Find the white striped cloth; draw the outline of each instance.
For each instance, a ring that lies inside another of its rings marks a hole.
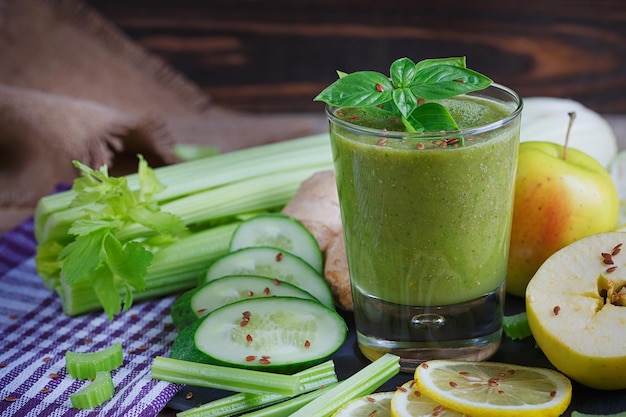
[[[137,304],[110,322],[103,312],[76,317],[69,317],[63,314],[61,304],[56,294],[44,287],[34,265],[35,242],[32,229],[33,224],[31,219],[0,237],[0,417],[19,416],[105,416],[148,417],[157,415],[181,386],[150,379],[150,368],[153,358],[160,355],[166,356],[176,335],[169,316],[169,310],[174,298],[170,297]],[[123,344],[124,361],[121,367],[112,372],[115,389],[114,398],[92,410],[74,410],[68,396],[90,382],[77,380],[66,374],[64,357],[67,350],[78,352],[95,351],[109,346],[116,342]]]

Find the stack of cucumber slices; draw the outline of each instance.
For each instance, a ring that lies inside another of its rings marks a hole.
[[[327,359],[338,350],[345,340],[347,329],[345,321],[335,310],[333,296],[323,276],[323,255],[313,235],[297,219],[278,213],[264,213],[242,221],[233,235],[229,253],[216,260],[210,267],[198,288],[185,293],[174,302],[171,311],[172,320],[180,332],[171,349],[171,358],[196,362],[286,373],[299,371]]]

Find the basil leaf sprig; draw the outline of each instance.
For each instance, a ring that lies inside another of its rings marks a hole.
[[[446,108],[440,104],[430,101],[443,99],[486,88],[492,83],[491,79],[466,67],[466,57],[454,57],[451,58],[428,59],[415,63],[410,58],[401,58],[393,62],[390,67],[390,77],[375,71],[360,71],[349,74],[338,72],[339,78],[315,97],[314,101],[320,101],[332,106],[347,108],[361,108],[366,109],[376,107],[378,112],[383,111],[399,117],[408,132],[433,132],[458,130],[458,126]]]

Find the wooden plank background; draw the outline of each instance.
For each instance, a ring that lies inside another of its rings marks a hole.
[[[87,0],[88,4],[117,25],[131,38],[172,65],[196,83],[220,105],[239,110],[259,112],[321,112],[322,105],[311,100],[318,92],[336,78],[335,70],[351,71],[366,69],[388,72],[389,62],[406,55],[416,61],[425,58],[466,55],[469,66],[516,90],[523,96],[549,96],[573,98],[599,112],[607,114],[626,114],[626,0],[432,0],[331,1],[327,0]]]

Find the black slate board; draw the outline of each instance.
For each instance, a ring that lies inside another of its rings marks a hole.
[[[577,411],[588,414],[613,414],[626,411],[626,390],[605,391],[592,389],[573,382],[573,396],[571,404],[563,416],[569,417],[573,411]],[[514,341],[504,337],[500,348],[490,360],[529,366],[535,366],[555,369],[536,345],[532,338]],[[342,315],[348,324],[349,330],[345,343],[332,358],[335,362],[337,375],[340,381],[350,376],[371,362],[361,354],[357,346],[352,313],[343,312]],[[207,402],[232,394],[232,392],[195,387],[185,386],[168,403],[169,408],[179,411],[186,410]],[[401,373],[380,386],[379,391],[390,391],[411,379],[413,375],[406,373]],[[505,314],[514,314],[524,310],[523,300],[517,297],[507,296]],[[191,399],[187,399],[188,392],[193,394]]]

